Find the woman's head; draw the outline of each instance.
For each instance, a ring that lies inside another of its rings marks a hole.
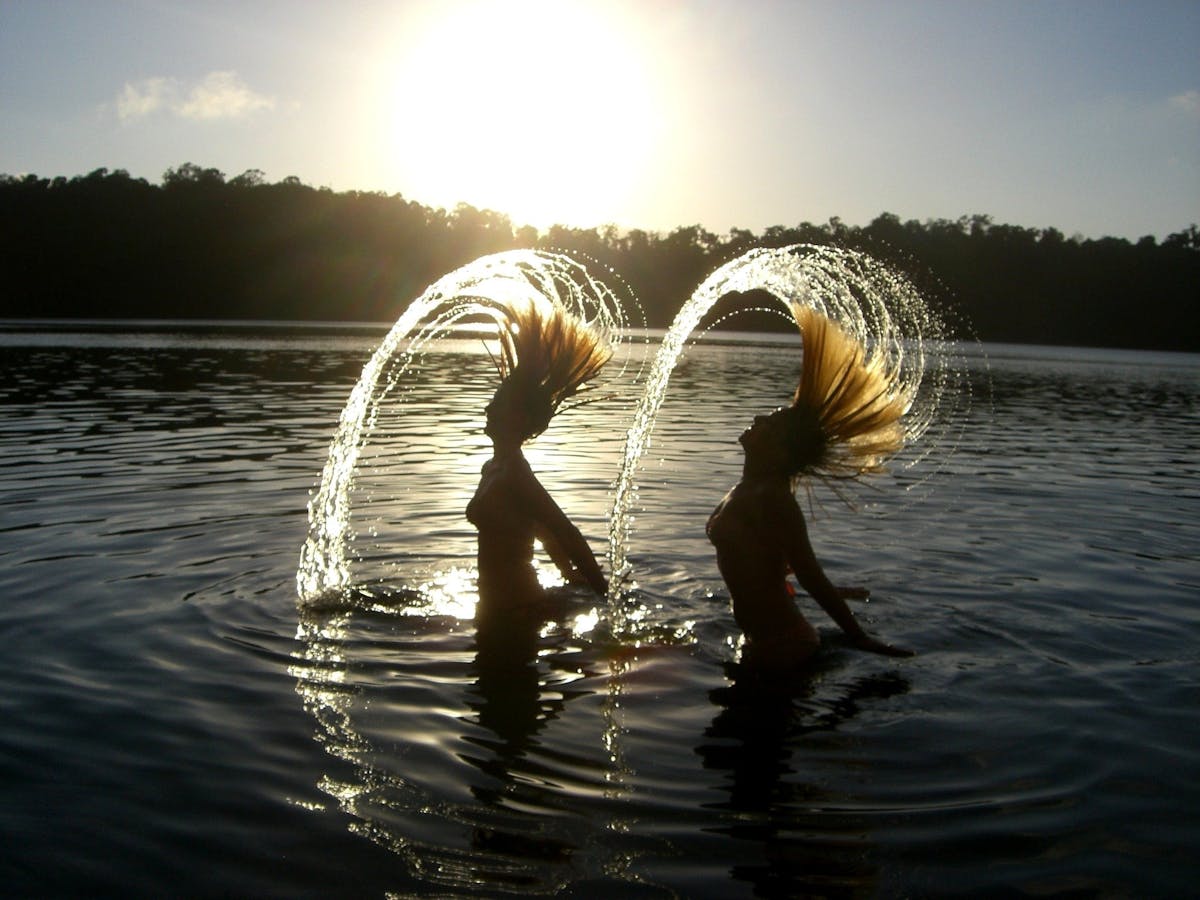
[[[852,477],[881,470],[886,459],[904,447],[904,432],[900,421],[911,400],[899,387],[898,372],[876,356],[868,355],[862,345],[827,317],[807,307],[795,313],[802,335],[804,354],[801,375],[791,406],[759,419],[741,438],[749,459],[754,453],[756,462],[766,465],[775,463],[789,475],[815,474],[836,477]]]
[[[521,443],[540,433],[547,427],[554,411],[548,396],[538,385],[518,374],[504,379],[496,390],[486,409],[485,433],[495,441]]]
[[[778,409],[769,414],[755,417],[753,424],[743,432],[739,440],[754,467],[791,476],[813,469],[819,464],[825,453],[827,440],[817,420],[806,409],[791,406]]]
[[[487,433],[495,439],[497,435],[518,436],[522,443],[545,430],[554,414],[563,402],[576,394],[597,375],[611,355],[611,350],[598,332],[557,305],[530,306],[508,312],[508,323],[501,333],[501,350],[498,363],[502,380],[488,408]]]

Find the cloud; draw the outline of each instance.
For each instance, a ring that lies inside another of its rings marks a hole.
[[[177,107],[177,114],[186,118],[206,120],[225,118],[240,118],[262,109],[271,109],[275,100],[256,93],[248,88],[233,71],[213,71],[191,89],[183,103]]]
[[[117,100],[117,113],[120,120],[136,119],[152,114],[165,106],[169,101],[174,89],[171,80],[164,78],[149,78],[137,84],[126,83]]]
[[[275,99],[252,91],[234,71],[213,71],[195,83],[185,84],[174,78],[154,77],[135,83],[126,83],[117,99],[116,106],[118,118],[123,121],[137,120],[163,111],[180,118],[201,121],[242,118],[261,110],[274,108]]]
[[[1200,90],[1189,90],[1171,97],[1168,102],[1171,108],[1180,111],[1186,115],[1195,118],[1200,118]]]

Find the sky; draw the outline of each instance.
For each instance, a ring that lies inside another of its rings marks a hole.
[[[639,228],[663,232],[694,223],[716,233],[838,219],[863,226],[883,212],[920,221],[984,214],[999,222],[1090,237],[1161,238],[1200,221],[1200,0],[497,0],[418,0],[318,2],[314,0],[0,0],[0,173],[75,176],[106,167],[159,183],[165,170],[189,162],[233,176],[257,168],[270,182],[293,176],[312,186],[388,193],[447,210],[462,202],[508,214],[516,225]]]

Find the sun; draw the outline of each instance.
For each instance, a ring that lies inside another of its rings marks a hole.
[[[384,165],[404,196],[429,205],[452,207],[459,202],[508,214],[515,224],[591,226],[625,220],[633,199],[648,188],[657,143],[655,75],[632,15],[613,3],[510,2],[435,3],[419,26],[409,29],[394,46],[379,111],[387,123],[383,139]]]

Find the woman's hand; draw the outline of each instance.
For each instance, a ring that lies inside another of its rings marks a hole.
[[[853,644],[857,648],[865,651],[893,657],[911,657],[915,655],[913,651],[891,645],[863,633],[851,639]]]
[[[859,586],[838,586],[834,588],[836,594],[840,599],[847,600],[867,600],[870,596],[870,591],[868,588]]]

